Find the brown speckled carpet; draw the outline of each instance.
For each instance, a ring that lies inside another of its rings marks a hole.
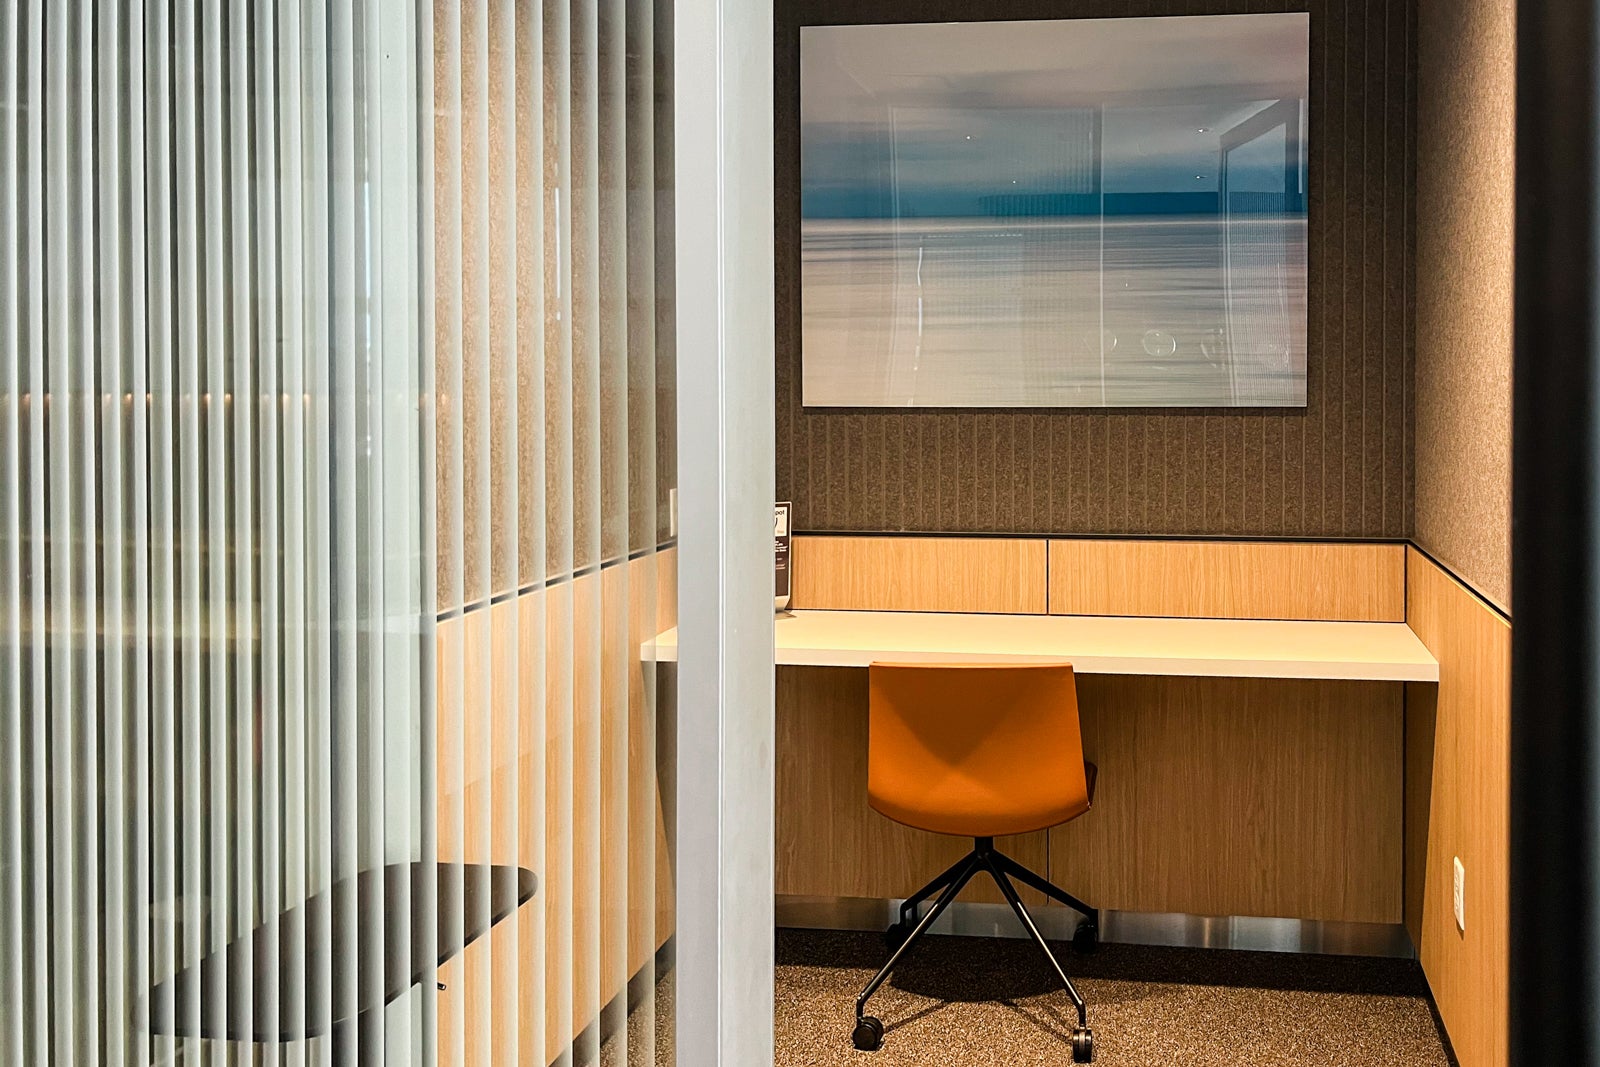
[[[1065,944],[1052,946],[1086,998],[1096,1042],[1096,1063],[1108,1067],[1300,1065],[1447,1067],[1449,1060],[1434,1021],[1423,977],[1413,961],[1104,945],[1094,957],[1075,956]],[[1070,1064],[1071,1004],[1030,941],[929,936],[868,1005],[888,1029],[881,1051],[864,1054],[850,1045],[854,998],[886,957],[881,934],[780,930],[777,936],[776,1067],[1028,1067]]]
[[[634,989],[625,1027],[618,1026],[615,1016],[607,1020],[606,1033],[600,1045],[598,1061],[600,1067],[673,1067],[675,1030],[675,973],[669,962],[658,961],[659,972],[653,998],[643,996],[644,989]],[[593,1061],[593,1057],[581,1055],[572,1057],[571,1067],[580,1067]]]

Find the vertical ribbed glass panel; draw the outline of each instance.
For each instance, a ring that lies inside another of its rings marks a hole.
[[[147,74],[141,104],[146,119],[143,161],[146,189],[146,329],[149,553],[150,771],[151,880],[149,920],[151,947],[150,985],[177,973],[179,965],[176,904],[178,894],[177,723],[177,653],[175,488],[177,464],[175,374],[176,313],[173,280],[172,121],[171,5],[161,0],[147,0],[145,41]],[[135,1015],[133,1030],[142,1020],[148,1027],[152,1061],[175,1060],[179,1035],[176,989],[163,997],[150,996],[144,1018]]]
[[[255,473],[258,559],[254,584],[259,603],[259,660],[254,671],[260,759],[254,763],[255,794],[244,802],[257,810],[258,851],[255,857],[257,877],[246,891],[257,893],[263,916],[281,915],[290,896],[286,887],[285,736],[286,681],[283,670],[288,642],[283,604],[283,545],[281,485],[281,421],[285,410],[282,377],[284,350],[283,316],[275,312],[285,288],[279,281],[279,242],[281,209],[275,189],[264,183],[256,185],[253,205],[254,245],[253,275],[260,308],[270,309],[254,318],[255,388],[241,387],[241,397],[250,397],[257,431],[257,449],[243,460]],[[235,30],[243,36],[245,53],[237,58],[249,66],[242,115],[235,121],[253,123],[261,173],[277,173],[279,108],[276,57],[278,31],[271,5],[258,5],[247,25],[235,4]],[[284,972],[289,957],[281,925],[280,936],[254,944],[257,982],[252,1020],[256,1032],[271,1035],[286,1032]],[[289,1060],[282,1043],[265,1044],[263,1063],[275,1067]]]
[[[516,243],[516,461],[518,560],[516,699],[512,703],[515,762],[513,768],[514,862],[540,872],[546,894],[539,906],[523,909],[517,919],[513,1009],[520,1026],[514,1063],[535,1067],[551,1061],[547,1050],[558,1043],[549,1023],[547,990],[562,988],[546,984],[550,930],[546,921],[551,870],[546,863],[549,738],[547,595],[543,587],[547,569],[546,388],[547,324],[550,313],[546,286],[552,245],[547,227],[546,196],[545,24],[541,4],[515,4],[514,125]]]
[[[434,967],[464,946],[439,940],[437,839],[435,514],[434,473],[432,154],[432,14],[411,0],[281,0],[12,0],[0,6],[0,683],[0,1064],[433,1063],[437,1058]],[[487,879],[475,884],[487,901],[517,900]]]
[[[0,782],[4,798],[0,805],[0,1061],[25,1063],[24,936],[23,770],[24,766],[22,720],[24,705],[23,675],[22,502],[23,494],[22,437],[22,288],[20,276],[23,259],[21,201],[22,37],[19,7],[10,3],[0,10],[0,481],[12,491],[0,491]]]
[[[99,0],[94,13],[94,41],[116,50],[107,62],[93,65],[96,121],[93,183],[98,253],[87,258],[97,268],[94,283],[99,329],[96,357],[101,379],[99,395],[90,398],[99,408],[100,519],[102,680],[101,691],[104,867],[107,878],[103,902],[102,973],[110,979],[104,983],[104,1015],[110,1019],[127,1018],[132,949],[128,919],[132,868],[128,843],[129,752],[131,748],[126,651],[130,598],[123,549],[131,540],[124,507],[125,450],[132,405],[125,389],[127,340],[123,284],[128,263],[123,252],[123,193],[119,177],[124,158],[122,147],[126,124],[120,96],[121,68],[126,61],[117,3]],[[125,1033],[105,1034],[100,1059],[109,1067],[127,1064],[129,1049]],[[91,65],[95,49],[85,48],[81,61]]]
[[[149,220],[147,209],[145,62],[146,11],[143,0],[135,0],[126,6],[119,46],[127,58],[126,77],[106,85],[108,100],[127,92],[118,112],[125,122],[124,151],[113,163],[125,177],[125,187],[117,190],[125,209],[118,229],[124,234],[121,257],[123,326],[120,357],[125,365],[123,402],[127,439],[122,466],[104,474],[124,484],[124,543],[116,548],[123,565],[122,595],[128,608],[121,647],[128,685],[127,709],[131,726],[126,750],[109,754],[123,763],[129,788],[123,799],[122,822],[131,846],[130,864],[123,882],[129,897],[128,960],[123,1013],[109,1017],[133,1020],[122,1036],[127,1063],[140,1067],[159,1060],[156,1043],[145,1036],[153,1028],[149,994],[154,972],[153,900],[157,899],[153,861],[154,820],[158,817],[152,786],[152,700],[157,652],[152,633],[152,515],[150,494],[152,396],[149,385],[151,311],[148,286]],[[104,179],[117,185],[115,176]]]
[[[319,1014],[308,996],[310,920],[306,909],[286,906],[309,897],[307,844],[313,831],[308,802],[308,687],[306,567],[306,515],[304,483],[307,398],[304,376],[305,324],[305,281],[302,272],[306,207],[301,183],[285,182],[279,189],[279,262],[278,395],[272,398],[280,428],[274,480],[281,486],[282,549],[275,579],[281,592],[282,793],[283,809],[282,892],[286,907],[281,938],[280,1029],[285,1034],[308,1033]],[[279,6],[276,49],[278,75],[276,148],[280,174],[303,173],[305,122],[301,90],[302,14],[296,3]],[[306,1042],[289,1042],[285,1061],[298,1067],[312,1061]]]
[[[661,511],[671,477],[670,161],[670,9],[648,0],[8,0],[0,5],[0,731],[0,1064],[666,1064],[655,992],[671,975],[671,685],[644,650],[671,621],[676,569]]]
[[[29,896],[23,923],[32,935],[26,966],[29,982],[24,1026],[30,1039],[24,1062],[45,1062],[52,1058],[51,1012],[52,990],[59,978],[52,968],[49,881],[49,797],[51,781],[46,755],[50,707],[47,664],[50,648],[46,559],[46,482],[49,466],[45,443],[49,404],[45,365],[46,274],[44,253],[46,206],[44,152],[45,109],[44,103],[45,8],[31,4],[26,11],[26,143],[23,166],[26,225],[26,372],[21,396],[26,427],[27,479],[17,537],[26,537],[27,556],[22,579],[27,618],[24,648],[26,687],[22,717],[27,755],[24,774],[27,836],[24,864]]]
[[[265,611],[253,573],[261,518],[256,510],[254,450],[245,444],[260,441],[256,420],[260,352],[255,342],[254,300],[264,281],[254,273],[253,250],[259,220],[253,217],[250,190],[250,79],[249,22],[245,0],[228,0],[226,34],[218,49],[224,52],[225,86],[219,96],[225,103],[220,117],[227,134],[228,163],[226,177],[230,236],[226,269],[229,282],[228,361],[223,407],[229,448],[223,480],[227,485],[231,538],[226,596],[231,602],[232,715],[226,748],[231,777],[223,809],[230,816],[222,834],[230,854],[228,900],[229,930],[246,930],[254,927],[259,865],[258,781],[256,720],[264,714],[255,697],[263,688],[255,666],[261,635],[256,618]],[[229,1026],[240,1033],[256,1033],[257,975],[267,976],[265,952],[251,937],[246,944],[238,979],[230,990]]]
[[[670,1063],[670,1042],[657,1041],[655,990],[671,954],[670,781],[659,746],[658,716],[671,717],[670,692],[641,650],[671,619],[675,569],[657,509],[667,496],[661,470],[661,365],[672,349],[659,330],[663,267],[661,226],[671,226],[670,199],[660,189],[663,138],[661,51],[671,10],[628,0],[440,0],[433,6],[434,352],[437,442],[438,772],[441,856],[525,871],[538,887],[511,924],[479,898],[445,919],[482,934],[441,971],[439,1051],[442,1063]]]

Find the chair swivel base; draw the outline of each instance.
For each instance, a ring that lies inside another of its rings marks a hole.
[[[906,952],[917,943],[970,879],[981,870],[988,872],[1058,977],[1076,1008],[1078,1024],[1070,1036],[1073,1063],[1087,1063],[1093,1061],[1093,1032],[1087,1024],[1086,1004],[1045,942],[1012,883],[1013,878],[1086,916],[1074,933],[1073,950],[1089,954],[1099,946],[1096,910],[994,849],[992,838],[976,838],[974,850],[903,903],[899,920],[888,928],[885,935],[891,957],[858,997],[852,1043],[859,1050],[874,1051],[881,1047],[885,1031],[882,1021],[865,1013],[866,1003],[892,972]],[[935,893],[940,894],[928,912],[917,919],[919,906]]]

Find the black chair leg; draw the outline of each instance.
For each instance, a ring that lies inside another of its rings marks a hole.
[[[1091,942],[1096,937],[1096,910],[994,849],[992,838],[976,838],[974,850],[906,900],[901,907],[900,920],[889,929],[890,958],[856,999],[856,1024],[851,1038],[857,1050],[872,1051],[880,1048],[885,1030],[880,1020],[865,1013],[866,1005],[911,947],[918,942],[979,869],[987,871],[1057,975],[1077,1011],[1078,1024],[1071,1036],[1073,1060],[1079,1064],[1093,1060],[1093,1034],[1087,1024],[1087,1005],[1048,946],[1020,898],[1010,876],[1085,915],[1085,920],[1074,939],[1075,946],[1086,932]],[[932,908],[911,926],[911,921],[922,903],[934,892],[940,893]]]
[[[1097,910],[1086,903],[1056,886],[1052,883],[1009,857],[997,852],[993,857],[1005,873],[1037,891],[1078,912],[1092,923],[1097,923]]]
[[[900,924],[908,933],[913,923],[918,909],[929,897],[945,888],[966,870],[973,856],[969,853],[904,901],[900,907]]]
[[[966,883],[983,865],[975,852],[965,858],[956,877],[947,884],[931,909],[920,919],[907,937],[894,950],[889,959],[857,998],[856,1005],[856,1026],[851,1038],[856,1048],[867,1051],[876,1050],[881,1044],[884,1030],[880,1020],[865,1014],[866,1002],[881,986],[907,951],[920,939],[955,898]]]
[[[1077,1012],[1078,1024],[1071,1037],[1074,1063],[1089,1063],[1093,1056],[1093,1034],[1087,1023],[1086,1003],[1036,927],[1028,911],[1001,865],[991,855],[983,857],[984,863],[1003,895],[1062,983]]]

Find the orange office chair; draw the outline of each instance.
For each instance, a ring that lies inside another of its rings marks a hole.
[[[904,902],[886,937],[893,954],[857,999],[853,1044],[868,1052],[880,1048],[885,1028],[864,1010],[868,1000],[974,875],[986,870],[1050,963],[1077,1009],[1078,1025],[1070,1038],[1074,1063],[1093,1060],[1093,1038],[1084,1001],[1042,937],[1012,883],[1012,877],[1083,915],[1072,942],[1077,951],[1092,952],[1098,944],[1097,911],[993,848],[994,837],[1043,830],[1072,820],[1090,810],[1096,769],[1084,761],[1073,668],[1068,664],[968,665],[903,665],[874,663],[870,668],[868,803],[880,813],[902,824],[933,832],[974,838],[974,850]],[[939,894],[932,907],[918,919],[919,908],[932,894]]]

